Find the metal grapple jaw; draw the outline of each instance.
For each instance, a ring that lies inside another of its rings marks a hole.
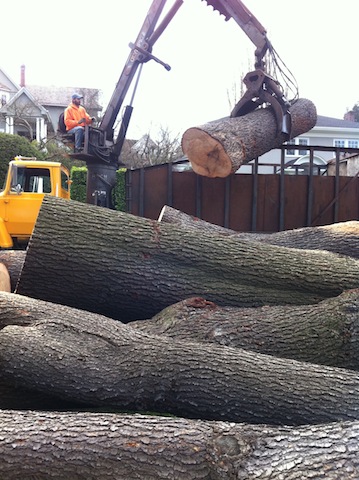
[[[277,81],[272,78],[261,69],[257,69],[247,74],[242,82],[246,85],[247,90],[241,99],[235,106],[231,113],[231,117],[236,117],[245,115],[265,104],[269,104],[272,108],[276,118],[277,128],[277,135],[284,134],[288,140],[291,135],[291,115],[289,110],[290,104],[285,98]]]

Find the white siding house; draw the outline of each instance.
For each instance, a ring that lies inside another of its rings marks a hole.
[[[76,91],[83,95],[83,104],[91,116],[98,117],[102,109],[99,103],[100,90],[80,87],[31,86],[25,84],[25,69],[22,65],[20,76],[20,84],[17,84],[0,68],[0,132],[12,134],[16,134],[27,137],[29,140],[46,141],[49,136],[55,136],[58,128],[58,120],[59,116],[71,101],[72,93]]]

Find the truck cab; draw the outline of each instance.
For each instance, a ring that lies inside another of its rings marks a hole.
[[[70,199],[70,175],[68,169],[60,163],[56,162],[39,161],[33,157],[17,157],[10,162],[4,186],[0,193],[0,248],[25,248],[34,228],[44,195],[50,195]]]

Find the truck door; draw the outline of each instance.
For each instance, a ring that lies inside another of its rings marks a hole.
[[[13,172],[14,177],[11,182],[12,186],[9,193],[5,209],[5,215],[8,232],[14,237],[30,236],[33,230],[43,198],[45,193],[51,193],[51,184],[50,169],[45,167],[32,167],[18,166]]]

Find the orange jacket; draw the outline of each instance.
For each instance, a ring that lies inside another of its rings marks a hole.
[[[70,130],[75,127],[80,126],[90,125],[93,121],[83,106],[77,106],[72,103],[66,108],[64,115],[64,120],[66,127],[66,131]],[[78,124],[78,121],[85,117],[85,123]]]

